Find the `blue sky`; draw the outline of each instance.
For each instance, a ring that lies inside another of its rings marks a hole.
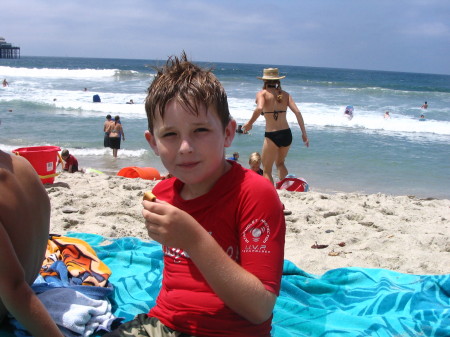
[[[232,0],[228,1],[206,0],[181,1],[167,0],[98,0],[90,2],[63,0],[19,0],[3,2],[0,11],[0,35],[10,42],[21,47],[21,54],[28,56],[54,56],[150,59],[164,59],[183,50],[194,60],[200,61],[312,66],[431,73],[450,74],[450,0],[444,0],[256,0]]]

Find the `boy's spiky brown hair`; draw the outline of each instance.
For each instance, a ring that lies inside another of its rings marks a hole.
[[[222,124],[224,130],[230,121],[231,116],[229,111],[226,92],[221,84],[213,74],[211,69],[204,69],[189,61],[188,60],[185,52],[183,51],[180,57],[170,56],[164,67],[156,68],[157,73],[148,90],[145,102],[145,109],[147,114],[148,124],[148,129],[153,135],[154,120],[158,112],[163,119],[165,111],[165,108],[169,101],[175,100],[183,105],[194,114],[198,114],[198,106],[215,107]]]

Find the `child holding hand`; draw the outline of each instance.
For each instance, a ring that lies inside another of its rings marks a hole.
[[[282,205],[275,189],[269,181],[236,163],[224,158],[224,150],[231,145],[236,131],[236,123],[229,113],[226,93],[220,83],[210,70],[205,70],[190,62],[183,52],[181,58],[171,57],[163,68],[159,69],[155,78],[149,88],[146,103],[148,126],[145,137],[150,146],[173,177],[159,182],[153,189],[157,201],[143,201],[143,216],[150,237],[163,245],[164,255],[164,266],[162,287],[154,307],[146,314],[140,314],[133,320],[122,325],[108,336],[223,336],[270,337],[272,313],[280,288],[284,254],[285,223]]]

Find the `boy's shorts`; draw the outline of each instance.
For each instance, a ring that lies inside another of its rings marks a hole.
[[[160,322],[157,318],[153,317],[148,317],[147,314],[139,314],[131,321],[125,323],[121,325],[115,330],[102,336],[104,337],[196,337],[181,333],[173,330],[169,328]]]

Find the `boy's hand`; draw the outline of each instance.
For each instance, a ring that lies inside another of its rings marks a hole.
[[[154,240],[164,245],[175,248],[179,248],[188,251],[190,246],[198,241],[202,231],[206,233],[202,226],[189,214],[166,202],[157,199],[153,202],[144,200],[143,203],[144,208],[142,212],[147,230],[150,237]]]

